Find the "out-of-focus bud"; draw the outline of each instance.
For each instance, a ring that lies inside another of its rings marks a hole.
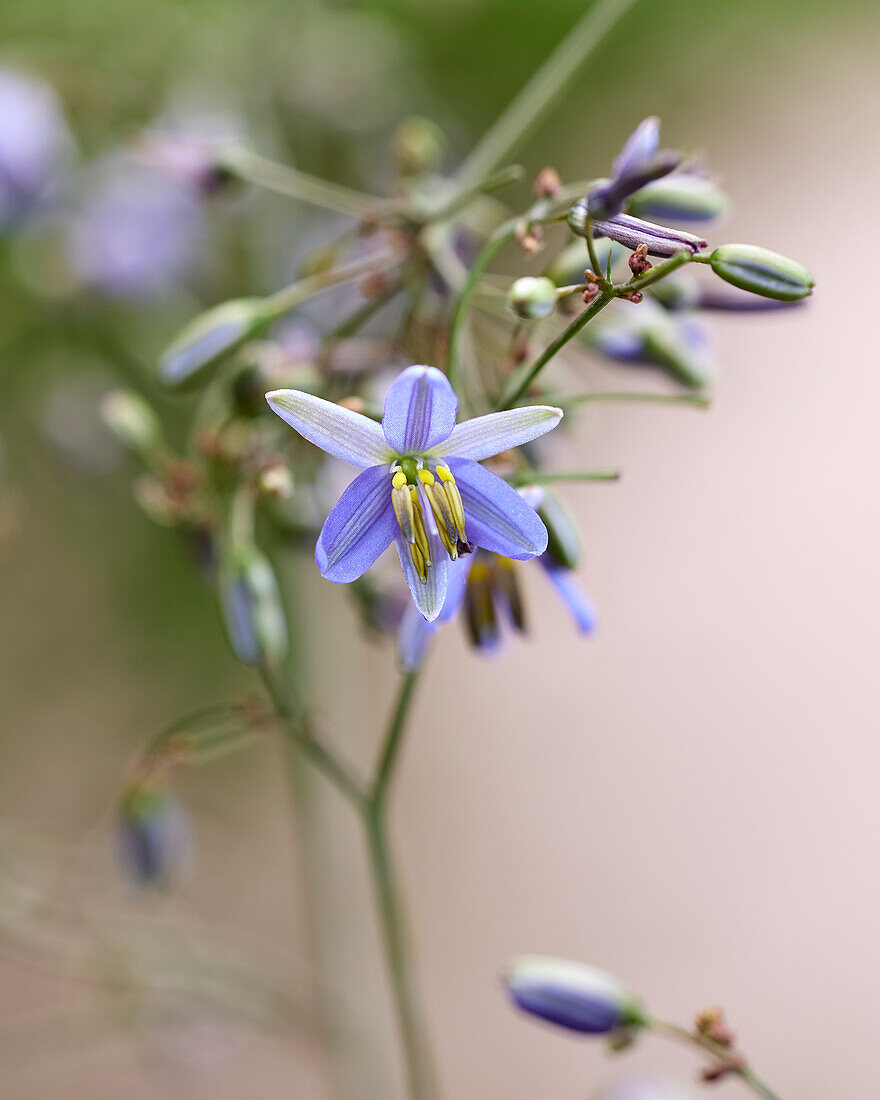
[[[492,587],[493,579],[488,557],[481,553],[474,561],[468,573],[464,598],[464,617],[469,639],[473,646],[485,652],[494,651],[500,643],[500,628],[494,602]]]
[[[654,284],[650,289],[650,295],[667,310],[675,312],[680,310],[693,309],[702,305],[702,294],[699,285],[689,272],[680,270],[672,275]]]
[[[73,144],[53,89],[38,77],[5,66],[0,68],[0,228],[16,222],[42,204],[56,192],[62,176],[70,161]]]
[[[145,163],[178,179],[192,188],[200,195],[211,195],[222,189],[234,179],[232,172],[209,143],[190,136],[157,133],[146,135],[139,151]]]
[[[566,507],[556,495],[545,489],[542,501],[536,510],[546,526],[548,534],[548,544],[546,552],[555,564],[567,569],[576,569],[581,557],[581,547],[579,535],[575,521]]]
[[[713,181],[705,177],[683,171],[676,172],[649,183],[630,197],[627,206],[628,212],[637,216],[663,222],[700,222],[712,220],[725,213],[728,203],[727,196]]]
[[[637,998],[616,978],[598,969],[566,960],[542,956],[530,956],[515,960],[503,977],[509,994],[518,1007],[547,1021],[580,1033],[605,1034],[620,1028],[637,1028],[646,1024],[647,1017]]]
[[[184,880],[192,869],[195,852],[194,838],[187,813],[173,794],[163,787],[134,787],[124,795],[119,811],[118,832],[119,854],[123,870],[132,881],[141,886],[163,889],[168,889]]]
[[[173,388],[184,389],[197,386],[206,381],[220,360],[241,346],[244,342],[257,333],[267,320],[264,299],[248,298],[227,301],[201,314],[186,326],[163,354],[160,364],[161,377],[166,384]]]
[[[572,241],[564,248],[545,269],[544,275],[549,278],[558,286],[566,286],[583,282],[585,269],[590,266],[590,259],[584,243],[580,241]],[[606,238],[596,238],[593,243],[601,270],[595,274],[604,275],[610,259],[611,265],[624,257],[626,251],[624,247]]]
[[[557,287],[548,277],[522,277],[514,282],[508,294],[508,307],[520,318],[530,320],[545,318],[554,311],[557,301]]]
[[[808,270],[800,264],[774,252],[757,246],[738,244],[730,244],[719,247],[712,252],[710,259],[712,269],[723,280],[743,290],[768,298],[780,301],[797,301],[809,295],[815,283]]]
[[[646,246],[648,254],[663,257],[669,257],[680,251],[685,250],[695,254],[705,248],[707,243],[704,239],[682,231],[669,228],[625,214],[619,214],[607,220],[598,220],[593,223],[595,234],[607,236],[633,250],[642,245]]]
[[[147,464],[152,464],[165,451],[160,421],[152,407],[143,397],[132,391],[119,389],[107,393],[101,401],[100,410],[102,421],[125,447]]]
[[[547,166],[542,169],[535,178],[533,189],[535,195],[540,198],[552,198],[557,195],[561,187],[561,181],[558,173],[553,167]]]
[[[219,581],[221,601],[226,629],[231,646],[240,660],[249,665],[276,664],[286,656],[288,645],[288,634],[282,601],[276,578],[269,560],[254,546],[238,546],[229,550],[221,565]]]
[[[416,175],[436,169],[440,163],[447,149],[447,140],[441,129],[430,119],[419,116],[413,116],[403,120],[396,129],[393,140],[394,154],[400,173],[405,176]]]
[[[258,485],[260,490],[264,495],[282,499],[289,498],[293,491],[294,483],[291,470],[281,458],[276,458],[266,463],[259,474]]]
[[[700,388],[708,381],[712,368],[711,348],[708,329],[694,317],[684,314],[671,314],[649,299],[637,311],[617,312],[606,320],[589,327],[583,338],[609,358],[622,362],[641,363],[662,367],[675,381],[690,388]]]
[[[682,158],[681,154],[673,152],[665,152],[657,155],[651,159],[610,180],[603,181],[591,190],[587,196],[588,208],[591,216],[598,219],[606,219],[612,217],[620,212],[626,200],[649,183],[672,172],[681,164]]]

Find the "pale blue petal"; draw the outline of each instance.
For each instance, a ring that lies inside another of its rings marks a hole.
[[[307,440],[328,453],[357,467],[364,468],[390,462],[392,457],[380,425],[366,416],[302,391],[284,389],[267,392],[266,399],[272,410]]]
[[[446,439],[453,430],[458,409],[458,398],[445,375],[435,368],[424,366],[412,366],[403,371],[390,388],[386,397],[382,427],[388,445],[399,455],[420,454]]]
[[[460,611],[465,598],[467,579],[473,556],[468,555],[448,564],[447,592],[442,609],[436,620],[428,622],[414,605],[410,604],[404,613],[398,633],[398,660],[404,671],[413,671],[421,665],[429,644],[440,625],[454,619]]]
[[[457,425],[447,439],[432,450],[431,454],[438,457],[453,456],[475,460],[487,458],[528,442],[552,430],[561,420],[563,413],[561,409],[547,406],[528,406],[473,418]]]
[[[539,560],[563,601],[571,613],[579,630],[586,635],[592,633],[597,623],[597,615],[593,603],[581,587],[574,572],[559,566],[545,553]]]
[[[431,537],[432,565],[428,568],[426,581],[422,582],[412,562],[407,541],[398,527],[395,541],[402,569],[416,607],[429,622],[436,620],[441,613],[446,595],[448,576],[448,559],[439,538]]]
[[[346,489],[326,519],[318,540],[315,553],[316,561],[324,577],[336,583],[347,583],[357,579],[370,567],[390,544],[398,528],[392,505],[389,473],[385,466],[374,466],[360,473]]]
[[[631,173],[639,168],[656,154],[659,143],[660,120],[655,116],[650,116],[642,121],[635,129],[625,143],[620,153],[614,162],[614,168],[615,176]]]
[[[522,499],[515,489],[487,469],[468,459],[450,458],[448,464],[456,480],[464,505],[466,534],[470,541],[487,550],[518,560],[528,560],[544,552],[547,546],[548,536],[544,523],[531,507]]]
[[[428,646],[437,630],[438,622],[428,622],[411,602],[406,608],[398,631],[397,646],[398,660],[402,669],[407,672],[412,672],[421,666]]]

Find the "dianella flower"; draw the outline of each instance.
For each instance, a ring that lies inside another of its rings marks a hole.
[[[120,806],[118,828],[119,855],[124,872],[136,885],[166,889],[183,879],[191,871],[194,860],[195,843],[188,815],[180,802],[166,788],[142,787],[138,786],[127,792]]]
[[[683,158],[680,153],[669,151],[658,151],[660,119],[652,116],[643,120],[626,141],[613,166],[614,174],[611,179],[600,182],[587,195],[590,215],[595,218],[606,219],[620,213],[627,199],[653,181],[668,175],[680,165]]]
[[[559,408],[533,406],[493,413],[456,424],[458,399],[447,378],[432,366],[412,366],[403,371],[388,391],[381,425],[361,414],[299,390],[276,390],[265,395],[271,408],[307,440],[336,457],[362,469],[327,516],[316,545],[316,561],[324,577],[336,583],[350,583],[364,574],[393,541],[416,607],[429,622],[439,617],[446,597],[450,564],[479,547],[512,559],[527,560],[545,552],[549,535],[541,519],[511,486],[478,462],[535,439],[554,428],[563,415]]]
[[[638,1000],[617,978],[593,967],[562,959],[540,956],[530,956],[515,960],[504,975],[504,981],[510,997],[519,1008],[546,1021],[577,1032],[591,1034],[606,1034],[619,1028],[644,1026],[647,1017]]]

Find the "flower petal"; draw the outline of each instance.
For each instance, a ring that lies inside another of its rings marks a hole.
[[[363,415],[303,391],[284,389],[267,392],[266,399],[272,410],[307,440],[333,456],[360,468],[365,468],[389,462],[392,457],[379,424]]]
[[[447,439],[431,450],[433,456],[453,456],[475,460],[487,458],[530,441],[552,430],[561,420],[563,413],[561,409],[548,406],[528,406],[473,418],[456,425]]]
[[[323,576],[335,583],[348,583],[360,577],[377,559],[390,544],[398,528],[391,501],[390,482],[387,467],[374,466],[360,473],[345,490],[325,521],[316,546],[315,558]]]
[[[544,552],[548,542],[547,530],[542,520],[520,496],[514,488],[491,472],[468,459],[450,458],[449,465],[455,478],[464,504],[466,533],[469,540],[484,549],[518,560],[528,560]]]
[[[397,455],[420,454],[446,439],[453,430],[458,409],[458,398],[445,375],[435,368],[424,366],[413,366],[406,369],[391,386],[386,397],[382,427],[388,444]]]
[[[573,571],[559,566],[545,553],[539,559],[546,573],[554,585],[559,595],[571,613],[579,630],[585,634],[591,634],[595,628],[597,619],[596,610],[589,597],[582,589]]]
[[[413,598],[415,605],[428,622],[432,622],[438,618],[442,610],[447,591],[448,571],[448,559],[438,537],[429,534],[433,563],[427,570],[427,579],[423,583],[416,570],[411,559],[408,543],[398,527],[395,541],[404,575]]]
[[[642,121],[629,136],[613,164],[615,175],[627,174],[638,169],[656,154],[659,144],[660,119],[655,116],[649,116]]]

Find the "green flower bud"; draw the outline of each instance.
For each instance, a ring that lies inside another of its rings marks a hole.
[[[708,221],[723,215],[727,208],[727,196],[712,181],[700,176],[679,172],[651,182],[631,196],[627,204],[627,211],[639,217],[661,222]]]
[[[585,270],[592,266],[584,240],[576,240],[568,244],[545,269],[544,275],[549,278],[558,286],[566,286],[583,282]],[[621,245],[606,238],[596,238],[593,243],[601,271],[596,273],[604,276],[609,259],[613,264],[626,254],[626,249]]]
[[[521,318],[528,320],[544,318],[553,313],[557,300],[557,287],[548,277],[524,277],[515,281],[511,287],[508,296],[508,307]]]
[[[270,561],[252,545],[232,548],[223,562],[220,574],[220,595],[226,630],[231,646],[240,660],[249,665],[276,664],[286,656],[288,645],[288,632],[279,588]]]
[[[571,514],[559,498],[545,489],[541,504],[536,510],[546,526],[548,534],[547,553],[556,565],[566,569],[575,569],[579,563],[581,555],[581,547],[578,529]]]
[[[808,270],[798,263],[769,250],[756,246],[740,244],[728,244],[715,249],[709,259],[714,272],[730,284],[761,296],[781,301],[796,301],[809,295],[815,283]]]
[[[431,120],[420,116],[413,116],[403,120],[397,127],[394,137],[394,148],[396,160],[403,175],[415,175],[436,169],[440,162],[446,149],[447,144],[445,136],[438,126]]]
[[[166,384],[174,388],[184,389],[197,386],[206,381],[219,361],[242,345],[246,340],[255,335],[266,321],[265,302],[261,299],[235,299],[223,303],[201,314],[186,326],[165,352],[160,362],[160,373]]]
[[[126,390],[114,390],[105,395],[100,406],[100,415],[105,425],[126,448],[148,464],[162,452],[164,448],[161,425],[158,416],[145,399],[135,392]]]

